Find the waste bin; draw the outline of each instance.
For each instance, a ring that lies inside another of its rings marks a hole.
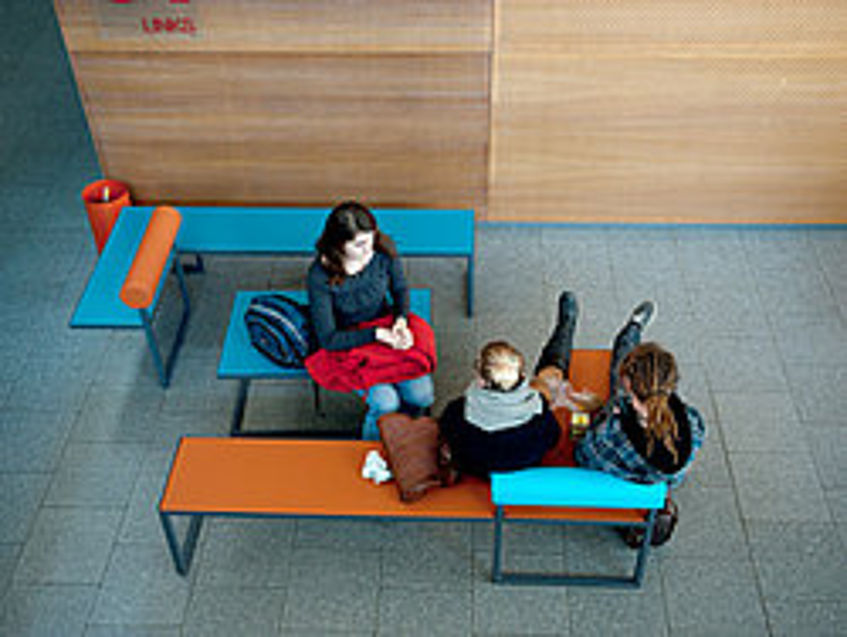
[[[96,181],[86,186],[82,192],[82,196],[98,253],[101,253],[121,210],[126,206],[131,205],[129,189],[126,185],[118,181],[107,179]]]

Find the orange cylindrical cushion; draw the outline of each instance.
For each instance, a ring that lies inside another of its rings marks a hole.
[[[153,211],[145,233],[120,293],[120,297],[127,306],[137,309],[146,308],[152,304],[160,280],[181,223],[181,215],[174,207],[160,206]]]

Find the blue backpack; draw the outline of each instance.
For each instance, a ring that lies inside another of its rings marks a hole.
[[[308,307],[281,294],[263,294],[254,297],[246,309],[244,317],[250,340],[253,346],[267,358],[281,367],[290,368],[304,368],[304,360],[313,350],[313,339]]]

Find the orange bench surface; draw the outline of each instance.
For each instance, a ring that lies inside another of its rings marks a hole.
[[[420,501],[410,504],[401,502],[393,482],[377,485],[359,475],[368,450],[383,448],[380,442],[361,441],[185,437],[180,442],[159,507],[164,513],[268,515],[282,516],[379,517],[487,520],[494,516],[489,484],[479,479],[465,476],[456,486],[432,490]],[[643,512],[635,510],[566,509],[539,507],[507,507],[507,518],[519,519],[583,520],[617,522],[643,521]],[[590,389],[601,395],[608,394],[608,352],[603,350],[579,350],[574,352],[570,377],[577,389]],[[567,428],[569,413],[558,412],[559,419],[565,430],[559,447],[551,458],[572,458]]]

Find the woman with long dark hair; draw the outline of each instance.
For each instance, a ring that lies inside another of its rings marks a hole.
[[[407,350],[414,345],[414,336],[409,327],[409,292],[400,258],[391,239],[379,229],[375,217],[367,207],[355,201],[347,201],[335,207],[327,218],[323,232],[316,244],[317,255],[308,272],[308,288],[311,318],[318,346],[329,351],[347,350],[379,342],[392,350]],[[434,402],[432,375],[426,375],[393,383],[379,383],[358,392],[365,399],[368,409],[362,429],[362,439],[379,439],[377,420],[383,414],[400,410],[416,415]],[[392,317],[389,326],[362,326],[388,314]]]

